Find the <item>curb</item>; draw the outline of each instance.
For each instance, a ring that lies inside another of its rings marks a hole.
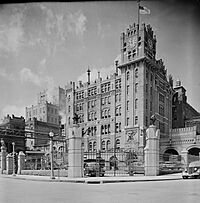
[[[16,177],[10,176],[3,176],[1,175],[0,177],[13,179],[24,180],[31,181],[54,182],[58,182],[73,183],[77,183],[94,184],[98,184],[115,183],[122,183],[139,182],[143,182],[160,181],[166,181],[177,180],[181,180],[182,178],[183,177],[173,178],[169,178],[151,179],[135,179],[127,180],[129,179],[119,180],[120,179],[116,180],[69,180],[51,179],[30,178],[15,176]]]

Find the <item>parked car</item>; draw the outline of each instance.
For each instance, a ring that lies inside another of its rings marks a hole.
[[[193,178],[197,179],[198,177],[200,180],[200,161],[193,161],[195,162],[191,162],[189,165],[188,169],[185,169],[182,173],[182,178],[184,179]]]
[[[101,161],[99,162],[95,159],[88,159],[90,160],[85,160],[84,167],[84,175],[87,176],[104,176],[105,172],[105,160],[101,159]]]

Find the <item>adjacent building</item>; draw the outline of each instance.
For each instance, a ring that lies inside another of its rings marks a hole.
[[[0,125],[0,140],[1,138],[4,142],[7,149],[7,152],[10,153],[13,151],[13,146],[12,144],[14,141],[15,145],[15,150],[18,154],[19,151],[25,151],[25,131],[24,133],[25,127],[25,121],[24,117],[15,117],[13,114],[11,118],[11,116],[7,115],[3,120],[1,124]]]

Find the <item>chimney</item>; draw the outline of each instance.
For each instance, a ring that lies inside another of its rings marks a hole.
[[[90,85],[90,72],[91,72],[89,68],[88,68],[87,72],[88,76],[88,85]]]
[[[118,61],[119,60],[115,61],[116,71],[116,75],[118,75]]]
[[[98,80],[100,80],[100,71],[98,71]]]
[[[81,89],[82,85],[82,81],[79,81],[79,86]]]

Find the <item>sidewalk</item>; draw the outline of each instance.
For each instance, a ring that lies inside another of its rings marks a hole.
[[[158,176],[148,176],[138,175],[122,177],[116,177],[118,176],[112,177],[90,177],[78,178],[58,177],[52,180],[49,176],[44,176],[24,175],[18,175],[14,176],[10,175],[1,175],[0,177],[4,178],[8,178],[24,180],[36,181],[53,182],[59,182],[78,183],[95,184],[112,183],[131,182],[136,182],[155,181],[161,181],[174,180],[178,180],[182,179],[181,173],[177,173],[177,174],[164,175]]]

